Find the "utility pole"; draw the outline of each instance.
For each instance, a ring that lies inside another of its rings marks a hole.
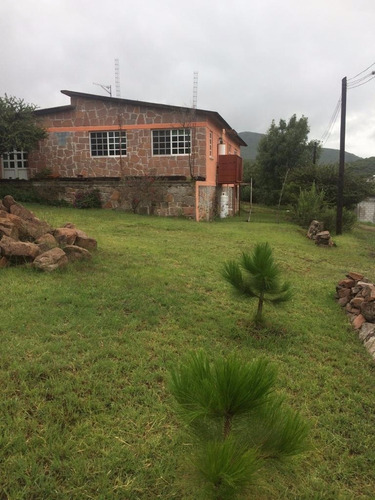
[[[337,236],[342,234],[343,203],[344,174],[345,166],[345,145],[346,123],[346,109],[347,87],[347,79],[345,76],[342,80],[341,114],[340,142],[339,166],[337,198],[337,208],[336,231]]]

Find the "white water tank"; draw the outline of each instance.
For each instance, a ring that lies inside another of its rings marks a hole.
[[[222,192],[221,198],[220,201],[220,218],[225,218],[228,216],[229,212],[229,198],[227,193],[226,192]]]
[[[221,155],[226,155],[226,144],[224,143],[220,143],[218,146],[218,154]]]

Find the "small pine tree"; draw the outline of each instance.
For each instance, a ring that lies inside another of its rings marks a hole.
[[[226,359],[219,359],[210,364],[206,355],[202,352],[190,356],[187,361],[171,371],[170,389],[178,404],[179,414],[185,422],[194,446],[192,460],[199,478],[205,487],[205,498],[232,499],[251,485],[254,481],[254,475],[266,462],[268,458],[278,459],[300,453],[306,449],[307,425],[297,413],[285,405],[284,401],[274,391],[276,380],[276,371],[264,358],[247,364],[233,356]]]
[[[224,264],[222,275],[233,287],[238,294],[250,298],[258,298],[258,305],[254,320],[257,326],[263,325],[263,305],[265,301],[276,305],[290,300],[292,296],[291,288],[288,282],[280,283],[280,276],[281,273],[279,267],[274,261],[271,246],[267,243],[260,243],[255,246],[253,254],[243,253],[239,263],[233,261],[229,261]]]

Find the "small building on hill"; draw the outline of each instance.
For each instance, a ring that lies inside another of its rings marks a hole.
[[[41,142],[38,150],[29,153],[19,152],[9,153],[3,157],[1,171],[3,179],[18,178],[31,180],[36,187],[50,183],[50,192],[62,199],[73,200],[77,190],[83,191],[94,188],[100,191],[103,207],[124,209],[136,212],[169,216],[183,215],[198,220],[210,220],[221,211],[222,215],[233,215],[239,211],[239,187],[242,180],[242,160],[239,147],[247,145],[241,138],[217,112],[82,93],[65,90],[61,92],[70,98],[70,105],[38,110],[36,114],[48,131],[48,138]]]

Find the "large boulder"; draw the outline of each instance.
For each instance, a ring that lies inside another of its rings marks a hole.
[[[7,258],[12,261],[32,261],[40,254],[40,250],[38,246],[31,242],[25,242],[17,241],[9,237],[4,235],[0,241],[0,248],[1,254]]]
[[[17,203],[14,203],[10,206],[9,211],[10,213],[18,216],[24,220],[32,220],[36,219],[35,215],[29,210],[27,209],[23,206]]]
[[[89,251],[84,248],[74,245],[68,245],[64,247],[64,251],[68,258],[69,262],[73,262],[79,260],[88,260],[92,258],[92,257]]]
[[[370,301],[368,302],[366,301],[361,304],[361,313],[368,322],[374,323],[375,321],[375,301]]]
[[[46,233],[41,236],[35,240],[35,244],[37,244],[40,249],[42,253],[47,251],[53,248],[58,247],[58,244],[55,238],[52,234],[48,233]]]
[[[91,250],[96,250],[97,248],[97,241],[94,239],[87,236],[84,232],[80,230],[76,230],[77,236],[75,241],[75,245],[76,245],[90,251]]]
[[[3,205],[9,213],[9,211],[10,207],[13,205],[17,203],[11,195],[7,195],[2,199],[2,203]]]
[[[39,237],[47,232],[51,231],[51,226],[47,223],[36,218],[26,220],[15,214],[7,213],[6,215],[6,219],[15,225],[18,231],[18,236],[21,241],[33,241]],[[0,212],[0,220],[4,220],[4,212]]]
[[[334,244],[331,238],[330,232],[328,231],[320,231],[322,232],[318,232],[315,236],[315,241],[316,245],[321,246],[334,246]]]
[[[61,247],[65,247],[67,245],[72,245],[76,242],[77,233],[76,229],[68,228],[64,227],[64,228],[56,228],[53,234],[56,240]]]
[[[19,240],[19,235],[18,230],[14,223],[13,223],[9,220],[5,218],[0,218],[0,238],[4,235],[9,237],[15,240]]]
[[[316,236],[319,232],[323,231],[324,228],[324,224],[323,223],[316,220],[312,220],[314,221],[311,221],[309,228],[307,232],[307,236],[310,240],[311,239],[315,240]]]
[[[38,256],[33,262],[33,267],[42,271],[49,272],[53,271],[57,269],[65,266],[68,262],[68,258],[64,251],[60,248],[56,247]]]

